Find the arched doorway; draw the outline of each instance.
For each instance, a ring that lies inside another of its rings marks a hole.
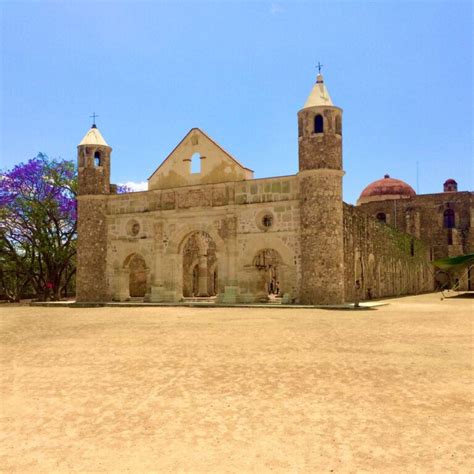
[[[257,269],[259,276],[259,286],[258,291],[264,295],[269,296],[280,296],[282,292],[281,289],[281,280],[282,260],[280,255],[275,249],[267,248],[259,251],[255,256],[253,260],[253,266]]]
[[[182,248],[183,260],[183,297],[204,297],[215,296],[217,293],[217,267],[216,244],[207,232],[198,231],[190,234],[185,240]]]
[[[124,263],[124,268],[128,269],[129,273],[128,283],[129,289],[129,297],[144,297],[146,293],[147,287],[147,278],[148,270],[144,258],[139,254],[134,253],[128,256]]]

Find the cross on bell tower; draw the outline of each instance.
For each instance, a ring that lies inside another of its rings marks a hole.
[[[89,117],[92,118],[93,118],[93,123],[91,128],[97,128],[96,123],[96,118],[99,117],[99,116],[95,114],[95,112],[93,112],[93,114]]]

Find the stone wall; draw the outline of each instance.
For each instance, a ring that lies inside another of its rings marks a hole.
[[[342,115],[342,110],[336,107],[312,107],[314,108],[304,109],[298,113],[299,127],[299,136],[298,140],[299,144],[299,171],[317,168],[342,170],[342,138],[341,133],[336,133],[335,126],[335,120],[338,116],[340,121]],[[316,114],[321,114],[324,118],[324,133],[314,133],[314,118]]]
[[[344,273],[343,264],[344,260],[343,243],[342,171],[336,170],[310,170],[299,174],[301,195],[300,226],[301,251],[303,258],[300,300],[302,304],[339,304],[344,302],[344,279],[339,276]]]
[[[240,181],[253,178],[253,171],[244,167],[232,156],[200,129],[195,128],[190,131],[161,164],[148,180],[148,189],[169,189],[192,185]],[[197,172],[192,172],[192,160],[197,162]]]
[[[350,205],[344,204],[344,272],[346,301],[354,301],[356,279],[361,283],[360,299],[366,299],[409,294],[432,291],[434,287],[433,268],[429,262],[429,248],[420,240],[415,237],[401,232],[391,226],[378,221],[360,209]]]
[[[80,195],[110,194],[110,158],[111,148],[107,146],[95,145],[97,146],[78,146],[78,190]],[[99,158],[96,164],[94,156],[97,154]]]
[[[178,300],[183,296],[183,292],[189,294],[192,276],[188,268],[183,275],[183,263],[188,267],[200,263],[195,278],[204,278],[202,271],[204,266],[218,275],[217,291],[221,296],[231,289],[235,294],[235,301],[251,301],[261,296],[269,271],[255,265],[255,258],[267,249],[272,249],[279,255],[277,276],[281,290],[290,298],[296,298],[298,293],[300,256],[299,245],[299,183],[295,175],[231,183],[188,186],[171,190],[160,190],[107,196],[108,243],[107,248],[107,280],[108,290],[114,299],[123,300],[129,297],[130,270],[125,263],[136,253],[144,258],[148,272],[148,292],[151,299],[163,301]],[[192,262],[183,262],[183,252],[188,241],[197,235],[211,239],[211,247],[215,253],[212,259],[195,257]],[[208,288],[214,289],[213,283],[208,279]]]
[[[106,262],[108,241],[107,210],[107,196],[103,195],[78,197],[78,229],[77,252],[77,264],[76,285],[77,289],[76,300],[82,302],[94,302],[111,300],[111,296],[106,279]]]
[[[474,235],[472,231],[474,216],[474,193],[468,192],[448,192],[434,194],[420,195],[407,199],[377,201],[363,204],[357,207],[373,217],[380,213],[385,213],[387,223],[403,232],[408,233],[424,240],[430,248],[431,256],[433,260],[441,258],[474,252]],[[447,209],[452,209],[455,214],[455,227],[451,229],[444,228],[443,215]]]

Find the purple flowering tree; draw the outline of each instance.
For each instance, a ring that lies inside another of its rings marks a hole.
[[[76,196],[77,178],[73,162],[64,160],[52,160],[40,153],[37,157],[16,166],[11,170],[0,173],[0,291],[12,301],[17,301],[26,294],[33,292],[38,298],[58,300],[67,290],[75,274],[76,234]]]

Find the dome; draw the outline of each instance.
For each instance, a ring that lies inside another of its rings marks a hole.
[[[450,178],[445,181],[443,185],[443,191],[446,192],[457,192],[458,189],[456,188],[458,187],[457,183],[454,179]]]
[[[383,179],[378,180],[368,185],[362,192],[357,202],[357,205],[375,201],[379,201],[393,199],[402,199],[410,198],[416,195],[416,193],[410,185],[400,180],[392,178],[387,174],[386,174]]]

